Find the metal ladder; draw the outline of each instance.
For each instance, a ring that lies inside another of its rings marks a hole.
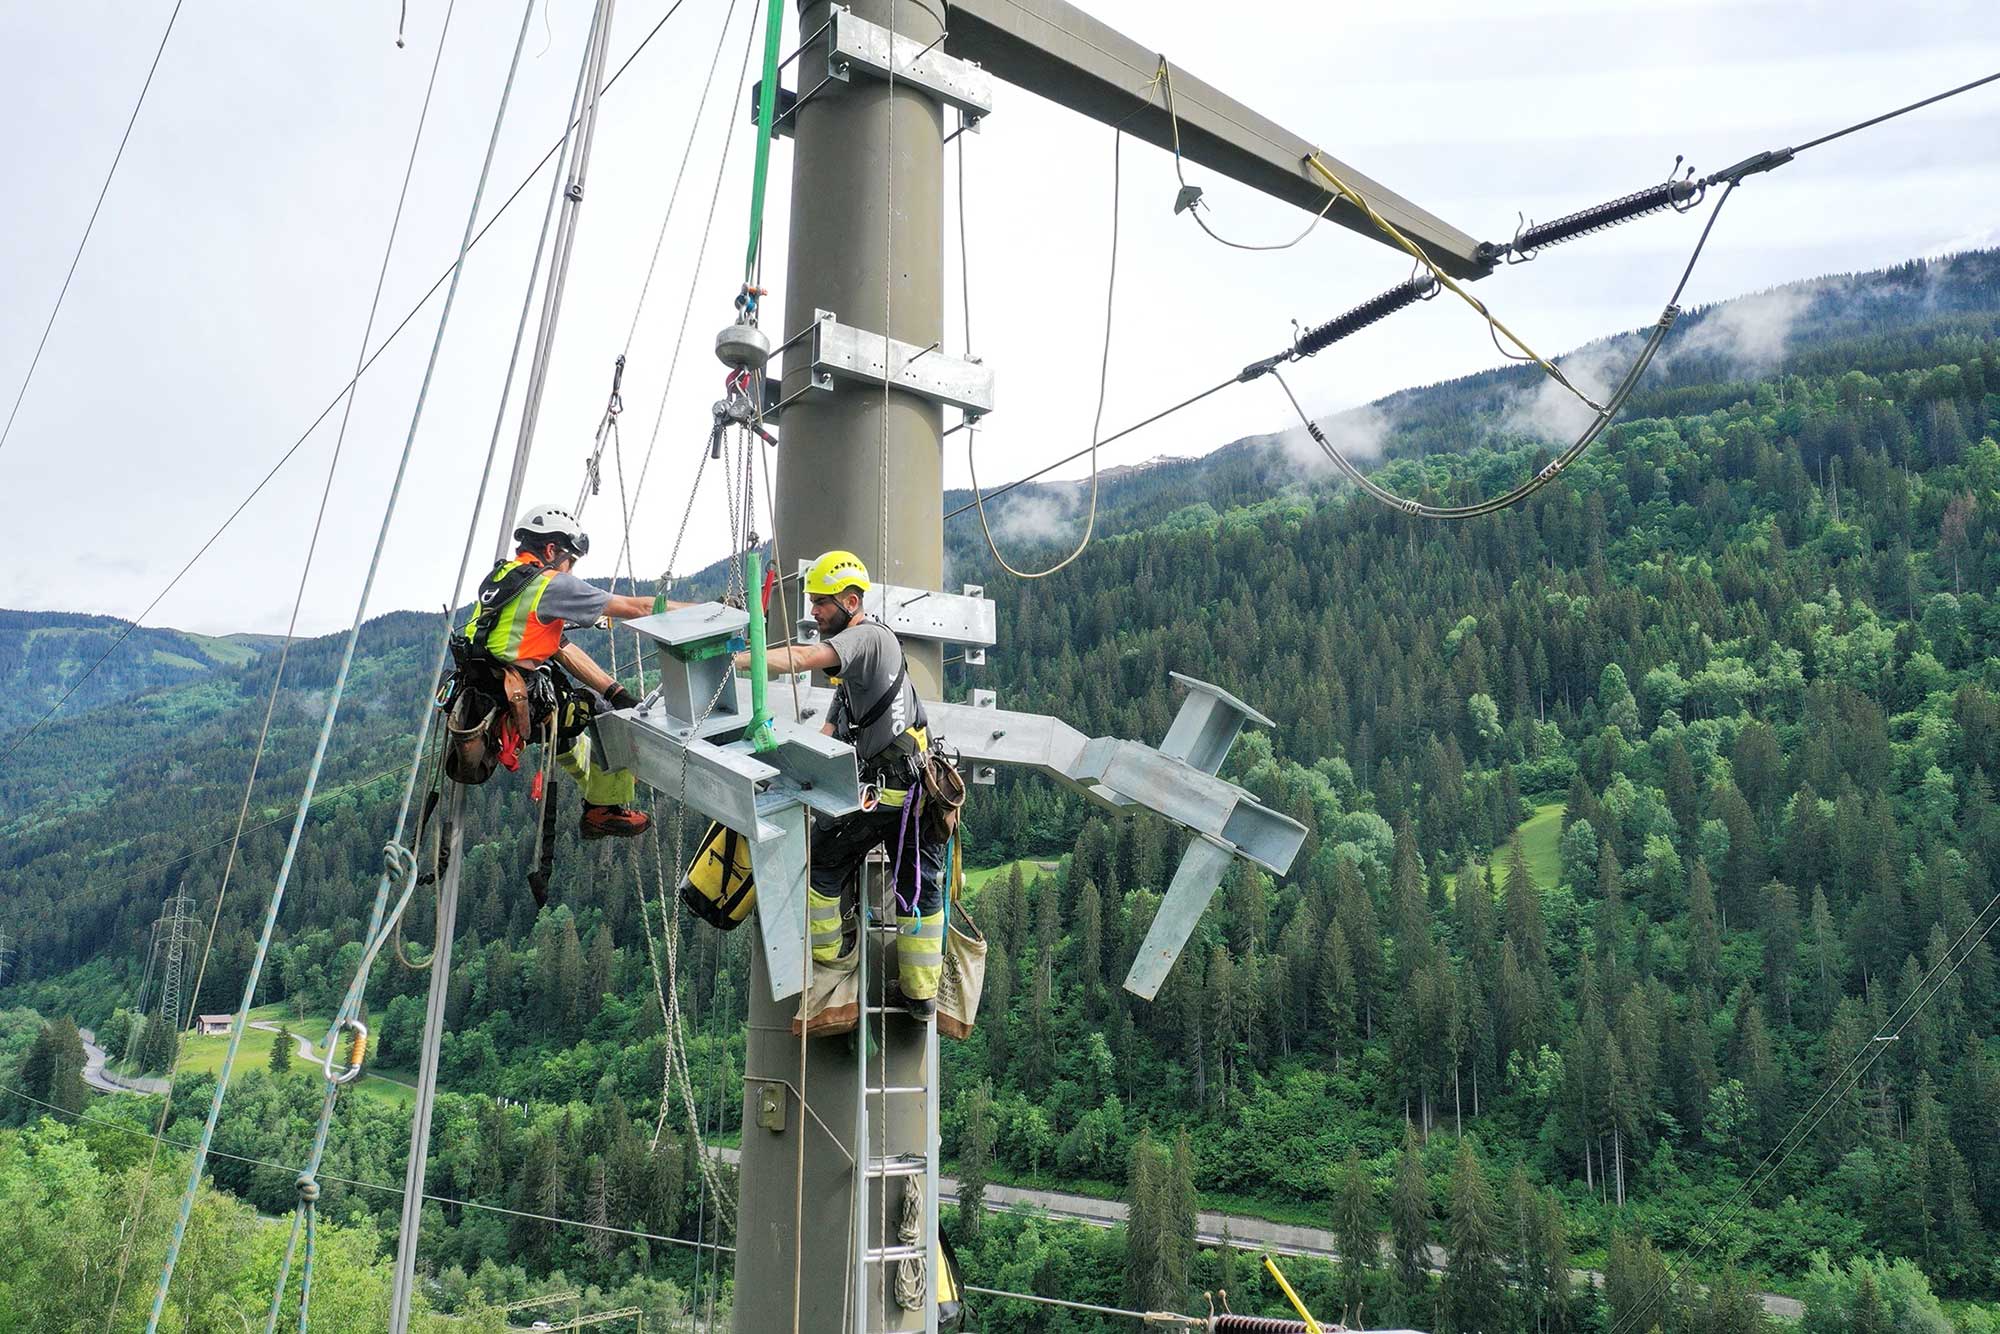
[[[892,915],[888,922],[875,921],[881,890],[890,885],[886,851],[878,848],[865,865],[858,910],[860,933],[857,964],[858,1020],[856,1032],[857,1092],[853,1153],[853,1237],[849,1329],[870,1334],[892,1334],[893,1329],[869,1324],[871,1280],[881,1285],[883,1310],[898,1311],[887,1267],[909,1259],[922,1260],[926,1268],[922,1326],[926,1334],[937,1334],[936,1281],[939,1172],[939,1041],[934,1012],[925,1030],[922,1083],[899,1085],[871,1082],[878,1074],[886,1082],[886,1054],[872,1071],[869,1045],[886,1035],[886,1026],[898,1017],[908,1023],[908,1012],[881,1003],[887,980],[873,984],[869,944],[879,938],[893,945],[899,929]],[[925,1147],[922,1152],[877,1153],[873,1144],[871,1106],[898,1097],[923,1098]],[[887,1201],[887,1192],[910,1178],[922,1179],[924,1220],[919,1242],[869,1245],[871,1218],[888,1217],[890,1230],[901,1213],[900,1201]]]

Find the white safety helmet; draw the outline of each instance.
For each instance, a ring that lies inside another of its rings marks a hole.
[[[588,534],[583,530],[578,520],[565,509],[556,505],[535,506],[524,513],[514,532],[515,539],[524,548],[537,549],[553,541],[578,557],[587,556],[590,544]]]

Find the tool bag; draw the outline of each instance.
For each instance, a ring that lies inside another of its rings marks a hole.
[[[938,1032],[943,1036],[961,1040],[969,1037],[975,1024],[986,972],[988,949],[987,941],[968,912],[954,900],[948,916],[947,936],[942,974],[936,998],[936,1019]]]
[[[732,931],[748,917],[756,905],[749,839],[716,821],[709,826],[679,885],[682,899],[697,916],[720,930]]]
[[[941,746],[934,744],[928,748],[919,762],[918,778],[923,794],[920,810],[924,823],[924,831],[931,842],[945,842],[957,834],[967,796],[967,787],[952,758],[946,755]]]

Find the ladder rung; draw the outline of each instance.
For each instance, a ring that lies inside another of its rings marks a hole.
[[[911,1177],[928,1173],[928,1161],[920,1154],[901,1154],[883,1158],[870,1159],[866,1174],[872,1178]]]
[[[870,1096],[887,1095],[909,1095],[922,1094],[928,1092],[927,1086],[873,1086],[865,1088],[864,1092]]]
[[[923,1246],[915,1244],[902,1245],[876,1248],[870,1248],[863,1253],[866,1263],[886,1263],[924,1259],[927,1254]]]

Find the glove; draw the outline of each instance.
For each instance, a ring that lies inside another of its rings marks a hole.
[[[635,707],[639,701],[623,684],[614,682],[610,688],[604,692],[604,698],[614,709],[625,709]]]

